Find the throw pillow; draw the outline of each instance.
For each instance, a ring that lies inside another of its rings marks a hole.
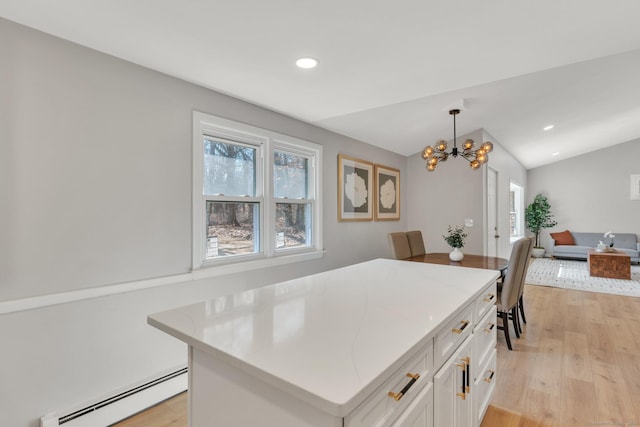
[[[575,245],[575,241],[572,235],[569,230],[564,230],[566,231],[554,233],[550,233],[550,236],[555,240],[555,244],[558,245]]]

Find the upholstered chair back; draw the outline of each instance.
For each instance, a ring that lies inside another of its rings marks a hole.
[[[390,246],[393,258],[398,259],[405,259],[411,257],[411,251],[406,233],[404,232],[396,232],[388,234],[388,239]]]
[[[530,255],[530,247],[532,240],[531,238],[523,238],[514,242],[505,278],[504,278],[500,294],[499,306],[499,310],[507,311],[515,307],[518,302],[520,290],[524,280],[524,275],[527,267],[528,259]]]
[[[421,231],[416,229],[415,231],[409,231],[406,233],[409,243],[411,254],[411,256],[417,256],[426,254],[425,247]]]

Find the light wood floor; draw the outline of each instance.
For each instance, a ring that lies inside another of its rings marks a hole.
[[[513,351],[507,351],[503,331],[498,331],[498,371],[495,396],[481,427],[590,427],[597,426],[621,427],[640,426],[640,298],[628,297],[527,285],[525,289],[525,304],[528,323],[521,339],[516,339],[512,332]],[[117,427],[144,427],[187,426],[186,394],[182,394],[121,423]]]
[[[120,427],[188,427],[187,414],[187,392],[184,392],[151,408],[114,425]]]
[[[522,415],[521,427],[546,426],[640,426],[640,298],[528,285],[525,288],[525,305],[528,323],[522,339],[512,340],[515,344],[513,352],[507,351],[502,331],[498,331],[498,354],[499,374],[492,403]]]

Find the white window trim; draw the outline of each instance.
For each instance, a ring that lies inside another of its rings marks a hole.
[[[518,182],[510,178],[510,185],[509,192],[513,191],[515,189],[512,187],[517,187],[516,191],[517,195],[515,210],[519,213],[516,228],[516,234],[510,236],[510,242],[512,243],[517,240],[525,236],[526,232],[526,228],[524,219],[525,215],[524,197],[525,193],[525,188]]]
[[[193,111],[193,158],[192,162],[193,176],[192,203],[193,207],[192,238],[192,268],[199,278],[214,276],[320,258],[323,254],[322,225],[322,145],[197,111]],[[233,141],[259,146],[260,157],[257,161],[257,196],[264,199],[260,220],[262,232],[259,253],[216,260],[206,260],[206,224],[204,198],[202,193],[204,170],[202,137],[204,134]],[[313,161],[310,167],[314,198],[312,205],[312,246],[303,248],[289,248],[276,250],[275,236],[273,236],[275,207],[276,200],[273,195],[273,177],[272,162],[274,149],[286,150],[310,157]]]

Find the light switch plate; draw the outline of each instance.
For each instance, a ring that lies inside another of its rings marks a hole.
[[[473,219],[465,219],[465,227],[473,227]]]

